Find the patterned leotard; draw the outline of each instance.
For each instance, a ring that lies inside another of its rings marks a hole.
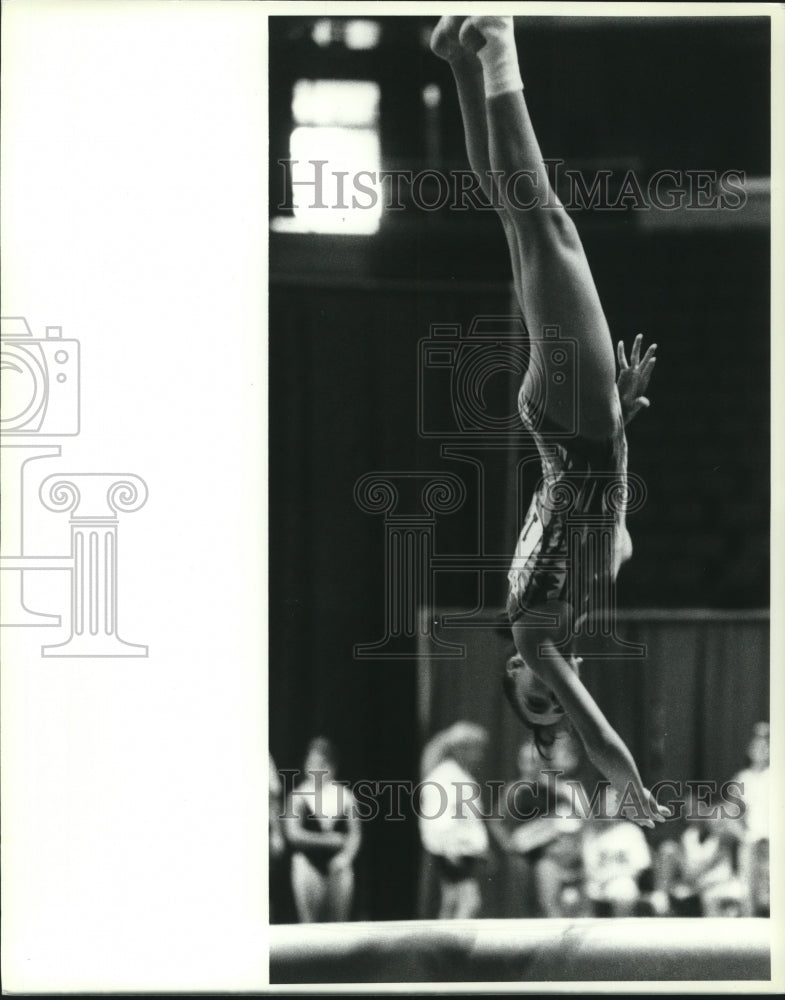
[[[508,575],[509,587],[507,614],[511,623],[550,600],[564,601],[571,606],[575,625],[591,610],[592,596],[607,593],[609,581],[614,580],[629,540],[626,530],[627,470],[627,447],[620,407],[614,433],[604,441],[596,442],[578,436],[566,438],[562,429],[546,419],[536,419],[522,388],[518,400],[521,419],[534,438],[540,454],[543,474],[531,502],[521,531]]]

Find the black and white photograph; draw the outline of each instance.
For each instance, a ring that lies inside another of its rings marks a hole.
[[[8,995],[776,993],[782,989],[783,511],[782,189],[785,16],[780,5],[721,3],[452,4],[267,2],[263,0],[3,0],[1,85],[0,732],[2,747],[2,981]]]
[[[771,22],[765,11],[634,17],[617,4],[577,16],[508,7],[507,16],[278,16],[270,18],[270,849],[271,983],[718,981],[769,979],[770,662]]]

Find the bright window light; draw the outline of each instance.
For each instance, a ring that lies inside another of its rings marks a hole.
[[[313,24],[312,33],[312,38],[315,44],[321,47],[325,47],[330,45],[332,41],[332,22],[328,19],[320,19]]]
[[[378,123],[380,92],[379,85],[372,81],[346,80],[298,80],[294,86],[292,108],[295,127],[290,137],[290,147],[293,217],[280,217],[272,220],[272,228],[277,231],[358,234],[371,234],[378,231],[382,213],[382,201],[380,184],[381,154]]]
[[[438,108],[441,102],[441,88],[436,84],[427,84],[422,91],[422,97],[425,107],[431,110]]]
[[[368,50],[374,48],[378,45],[381,34],[381,27],[378,22],[370,20],[352,20],[345,23],[344,34],[344,41],[347,48],[355,50]]]
[[[380,167],[380,146],[378,133],[371,129],[300,126],[293,131],[290,141],[292,169],[294,224],[276,225],[276,229],[304,232],[371,234],[378,230],[381,217],[382,205],[378,181]],[[373,196],[354,186],[359,171],[368,171],[358,179],[363,187],[373,189]],[[328,161],[321,166],[312,161]]]
[[[293,119],[296,125],[363,127],[375,126],[378,122],[380,93],[379,85],[373,81],[350,80],[308,80],[302,79],[295,82],[292,104]]]

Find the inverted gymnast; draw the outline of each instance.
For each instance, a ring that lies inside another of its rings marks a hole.
[[[577,343],[574,377],[555,384],[551,345],[533,335],[530,339],[530,363],[519,394],[520,416],[538,444],[544,475],[527,513],[509,575],[510,587],[507,609],[517,653],[507,662],[504,690],[520,720],[534,732],[539,748],[552,744],[557,732],[570,723],[580,737],[592,762],[617,790],[634,793],[636,821],[649,828],[671,815],[644,786],[632,755],[579,678],[580,658],[564,652],[564,622],[575,624],[588,611],[589,588],[598,586],[570,561],[566,520],[549,505],[549,492],[560,480],[577,486],[577,498],[570,514],[608,514],[612,528],[612,548],[599,571],[611,583],[632,551],[623,508],[612,511],[603,498],[609,476],[626,485],[627,448],[624,425],[649,403],[644,394],[655,363],[655,344],[641,356],[641,335],[636,338],[628,364],[623,343],[618,342],[619,376],[617,386],[612,338],[577,230],[552,189],[525,102],[511,16],[442,17],[432,34],[431,50],[450,64],[457,86],[470,165],[487,198],[500,214],[509,249],[517,299],[529,334],[554,326]],[[532,179],[533,205],[525,208],[503,180],[523,171]],[[548,437],[548,432],[572,425],[575,383],[578,388],[577,435],[569,440]]]

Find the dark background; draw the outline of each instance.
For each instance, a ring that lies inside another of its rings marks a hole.
[[[381,518],[361,511],[352,498],[357,478],[371,471],[449,471],[465,479],[468,497],[462,509],[439,520],[435,542],[440,552],[475,550],[478,514],[470,467],[440,455],[440,443],[417,435],[417,347],[435,322],[468,324],[478,314],[509,312],[510,272],[502,231],[493,213],[420,212],[412,206],[385,217],[378,235],[362,237],[270,233],[270,372],[270,741],[278,767],[298,767],[310,736],[329,735],[340,747],[344,779],[417,779],[420,742],[416,662],[354,659],[354,645],[379,639],[384,631],[384,530]],[[769,495],[769,230],[763,214],[721,212],[655,226],[638,211],[576,213],[576,218],[614,337],[630,341],[639,330],[659,344],[659,363],[650,388],[653,407],[630,428],[630,469],[648,484],[648,502],[629,520],[636,555],[619,580],[619,601],[627,609],[756,609],[768,607]],[[562,17],[515,19],[526,97],[544,154],[580,171],[633,169],[644,178],[661,169],[738,170],[753,178],[770,175],[769,26],[767,18],[599,19]],[[289,156],[292,84],[299,78],[376,79],[381,85],[381,136],[384,167],[466,169],[461,123],[449,71],[421,41],[435,18],[383,18],[381,46],[368,53],[315,45],[309,37],[313,18],[270,18],[270,214],[285,200],[277,159]],[[416,823],[366,823],[356,915],[372,919],[405,918],[415,914],[418,848]],[[510,517],[510,497],[500,490],[484,513],[494,550],[511,552],[519,527]],[[436,596],[439,607],[475,605],[475,578],[464,574],[443,583]],[[439,83],[443,95],[435,134],[427,128],[420,92],[426,83]],[[655,724],[644,696],[628,705],[628,727],[641,732]],[[694,760],[695,732],[687,720],[674,744],[683,760]],[[488,581],[488,599],[503,607],[506,581],[502,570]],[[767,702],[763,691],[748,708],[751,722]],[[742,729],[734,736],[739,767],[744,763]],[[723,713],[732,713],[732,689],[727,685]]]

